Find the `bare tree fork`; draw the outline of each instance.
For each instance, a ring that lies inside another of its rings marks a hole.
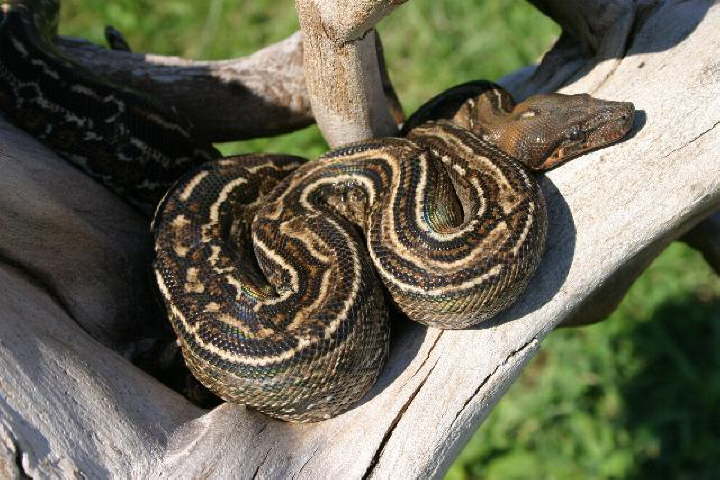
[[[376,23],[405,0],[361,0],[354,2],[343,0],[295,0],[303,36],[303,55],[306,82],[315,119],[325,139],[331,147],[375,137],[393,136],[397,134],[397,124],[383,90],[383,78],[377,53],[376,37],[373,28]]]
[[[334,419],[316,424],[293,425],[270,420],[241,406],[225,404],[210,411],[200,410],[129,364],[115,350],[127,340],[122,325],[138,328],[145,302],[139,292],[146,252],[145,223],[126,206],[26,135],[0,123],[0,285],[0,469],[8,477],[63,478],[67,477],[320,479],[327,478],[439,478],[538,348],[546,335],[562,322],[586,319],[611,308],[626,284],[664,247],[720,207],[720,179],[717,174],[717,152],[720,148],[720,73],[716,53],[720,47],[720,6],[704,0],[665,1],[653,7],[632,35],[625,55],[595,93],[602,98],[633,101],[640,112],[632,139],[575,160],[541,177],[550,215],[549,249],[522,300],[493,322],[471,330],[443,332],[396,320],[389,362],[378,383],[359,406]],[[567,87],[569,91],[585,91],[593,72]]]
[[[247,57],[218,61],[199,61],[176,57],[107,49],[84,40],[68,37],[58,37],[56,44],[62,52],[89,70],[102,73],[112,81],[145,92],[165,104],[174,106],[195,124],[197,136],[212,142],[221,142],[276,135],[306,127],[314,122],[304,76],[303,61],[302,34],[297,32],[284,40],[262,49]],[[379,69],[382,92],[395,124],[403,123],[404,116],[387,71],[379,36],[375,34],[376,61]]]
[[[196,125],[197,135],[209,141],[218,142],[260,137],[296,130],[314,122],[304,78],[303,63],[302,34],[297,32],[286,39],[262,49],[246,57],[219,61],[196,61],[183,58],[106,49],[86,41],[60,36],[56,44],[66,55],[92,71],[99,72],[118,84],[130,86],[147,93],[167,105],[173,105]]]

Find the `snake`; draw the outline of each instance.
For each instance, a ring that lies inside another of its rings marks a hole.
[[[57,35],[60,0],[3,0],[0,4],[0,109],[9,121],[34,136],[70,163],[94,178],[146,214],[152,213],[160,199],[177,178],[190,168],[196,167],[209,160],[219,158],[220,154],[210,143],[198,138],[190,121],[171,106],[165,105],[142,92],[112,82],[80,65],[61,53],[53,40]]]
[[[375,384],[388,358],[393,310],[431,328],[462,329],[487,321],[511,306],[526,289],[544,254],[548,225],[547,210],[536,172],[553,168],[574,157],[622,139],[633,126],[634,104],[603,100],[586,95],[538,94],[517,103],[501,86],[481,79],[452,87],[429,100],[405,121],[399,136],[371,139],[340,146],[312,161],[291,155],[254,153],[220,158],[211,145],[194,142],[191,124],[178,113],[127,87],[120,87],[64,57],[52,44],[56,0],[4,2],[0,29],[0,110],[11,120],[132,203],[157,206],[151,225],[155,248],[153,272],[186,363],[193,375],[223,400],[244,405],[275,418],[293,422],[313,422],[335,417],[359,402]],[[149,179],[137,177],[149,170]]]

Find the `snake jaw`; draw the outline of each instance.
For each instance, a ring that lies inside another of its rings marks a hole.
[[[634,120],[635,109],[633,104],[629,102],[608,102],[610,105],[595,129],[590,134],[590,143],[598,146],[596,148],[608,145],[622,139],[629,133],[632,128]]]
[[[562,139],[549,156],[533,169],[547,170],[555,167],[569,160],[593,150],[603,148],[624,138],[629,132],[633,125],[635,109],[633,104],[629,102],[613,102],[592,99],[598,102],[602,102],[602,109],[590,117],[589,121],[581,127],[569,130],[566,138]]]
[[[632,127],[635,109],[632,103],[601,100],[585,94],[575,95],[544,94],[533,96],[517,105],[504,124],[499,137],[498,146],[533,170],[539,171],[553,168],[571,159],[590,151],[607,146],[625,137]],[[526,114],[533,111],[533,115]]]

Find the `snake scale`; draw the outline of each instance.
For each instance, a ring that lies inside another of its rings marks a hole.
[[[254,154],[221,158],[211,146],[193,141],[192,125],[172,110],[135,91],[115,85],[60,54],[52,44],[57,22],[57,0],[4,0],[0,28],[0,106],[5,116],[134,204],[147,207],[159,202],[152,227],[155,242],[157,282],[187,364],[195,376],[223,399],[247,405],[276,418],[291,421],[317,421],[337,415],[355,404],[375,382],[388,355],[390,332],[388,300],[411,319],[436,328],[465,328],[492,317],[515,301],[525,289],[543,254],[548,219],[542,193],[531,171],[548,169],[584,152],[619,140],[631,129],[634,111],[632,103],[603,101],[586,95],[539,94],[517,104],[504,89],[488,81],[474,81],[452,88],[431,99],[406,121],[401,137],[373,139],[336,148],[314,161],[286,155]]]

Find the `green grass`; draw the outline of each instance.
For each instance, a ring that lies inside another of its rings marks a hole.
[[[585,328],[561,330],[550,335],[540,352],[465,448],[447,475],[448,480],[492,479],[661,478],[686,479],[720,478],[720,283],[696,253],[679,244],[668,249],[636,283],[617,311],[606,322]],[[408,113],[446,87],[475,78],[493,79],[537,59],[557,35],[559,29],[521,0],[411,0],[380,25],[393,81]],[[243,2],[232,0],[168,0],[160,2],[145,0],[78,0],[64,2],[61,32],[102,42],[102,29],[107,22],[124,32],[133,49],[198,58],[221,58],[245,55],[270,42],[280,40],[298,28],[292,3],[286,0]],[[313,157],[323,152],[326,147],[315,127],[292,134],[224,145],[223,152],[278,151]]]

